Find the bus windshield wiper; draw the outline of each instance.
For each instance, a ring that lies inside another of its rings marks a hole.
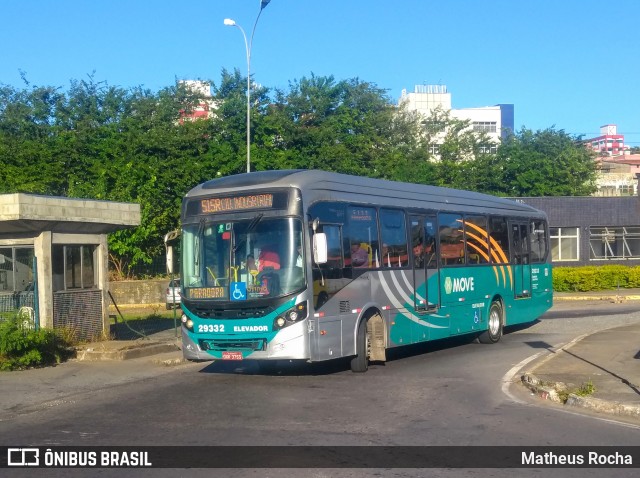
[[[246,229],[245,234],[248,235],[257,225],[260,221],[264,215],[263,213],[260,213],[254,217],[249,224]],[[235,253],[240,247],[246,243],[246,239],[241,239],[233,248],[233,252]]]
[[[264,213],[260,213],[254,217],[249,224],[247,228],[247,233],[252,231],[257,225],[260,221],[264,215]]]
[[[205,220],[203,217],[200,221],[194,243],[194,266],[199,267],[200,242],[204,231],[205,225]]]

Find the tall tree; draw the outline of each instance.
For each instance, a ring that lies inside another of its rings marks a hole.
[[[396,116],[396,107],[392,105],[384,90],[373,84],[354,79],[337,82],[333,76],[321,77],[312,75],[290,84],[287,92],[278,90],[265,118],[265,131],[270,135],[273,154],[268,158],[273,162],[261,165],[263,169],[292,168],[315,168],[367,176],[388,177],[388,169],[393,168],[399,157],[398,147],[406,136],[406,117]],[[411,141],[415,144],[415,135]]]
[[[503,167],[502,187],[496,183],[497,192],[510,196],[566,196],[589,195],[595,191],[596,166],[594,153],[584,147],[580,139],[569,135],[562,130],[551,128],[535,131],[523,127],[520,131],[506,139],[498,148],[498,159]]]
[[[209,120],[182,121],[182,115],[206,99],[179,82],[155,93],[141,87],[124,90],[95,80],[92,74],[82,81],[72,81],[68,90],[27,84],[23,90],[0,84],[0,192],[24,192],[140,203],[142,211],[142,226],[110,235],[110,247],[124,265],[146,262],[163,253],[162,238],[167,231],[178,227],[181,199],[190,188],[208,179],[246,171],[246,78],[237,71],[222,70],[219,86],[213,85],[215,112]],[[448,112],[436,111],[427,119],[394,104],[383,89],[356,78],[337,82],[333,76],[324,77],[312,75],[290,83],[287,90],[273,90],[253,84],[251,99],[251,154],[253,170],[296,168],[314,168],[401,181],[457,187],[510,196],[575,195],[592,193],[595,168],[593,157],[577,139],[553,128],[535,132],[525,128],[499,145],[497,154],[487,153],[488,138],[471,130],[469,123],[452,117]]]

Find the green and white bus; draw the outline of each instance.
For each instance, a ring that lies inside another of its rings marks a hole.
[[[358,177],[314,170],[282,170],[247,173],[214,179],[195,187],[184,198],[182,208],[181,277],[183,354],[188,360],[258,360],[267,365],[279,360],[325,361],[350,356],[353,372],[366,372],[370,361],[385,361],[387,349],[465,334],[475,334],[483,344],[498,342],[505,326],[532,322],[552,306],[552,282],[546,214],[522,203],[468,191]]]

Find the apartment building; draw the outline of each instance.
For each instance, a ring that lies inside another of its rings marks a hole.
[[[468,120],[473,131],[486,133],[490,140],[487,146],[487,152],[496,152],[499,141],[514,130],[514,104],[500,104],[492,106],[452,109],[451,94],[447,89],[446,85],[415,85],[413,93],[403,89],[398,104],[405,104],[409,110],[416,111],[427,117],[437,108],[450,112],[452,118],[463,120]]]

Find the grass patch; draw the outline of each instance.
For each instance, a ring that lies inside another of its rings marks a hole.
[[[180,318],[182,313],[180,309],[175,311],[175,321],[174,319],[174,310],[154,309],[145,308],[147,309],[121,309],[122,315],[111,316],[110,325],[110,331],[111,339],[120,340],[133,340],[145,337],[160,332],[180,327],[181,323]]]
[[[573,394],[581,397],[585,397],[590,396],[597,391],[596,387],[590,379],[588,382],[582,384],[580,387],[572,389],[562,389],[560,390],[556,389],[556,391],[563,404],[567,402],[570,394]]]
[[[167,310],[155,307],[156,308],[149,308],[139,309],[131,308],[129,309],[120,307],[121,316],[117,311],[110,309],[109,313],[111,318],[111,324],[123,321],[132,321],[156,319],[174,319],[174,310]],[[175,317],[179,320],[182,314],[182,310],[178,309],[175,312]]]

